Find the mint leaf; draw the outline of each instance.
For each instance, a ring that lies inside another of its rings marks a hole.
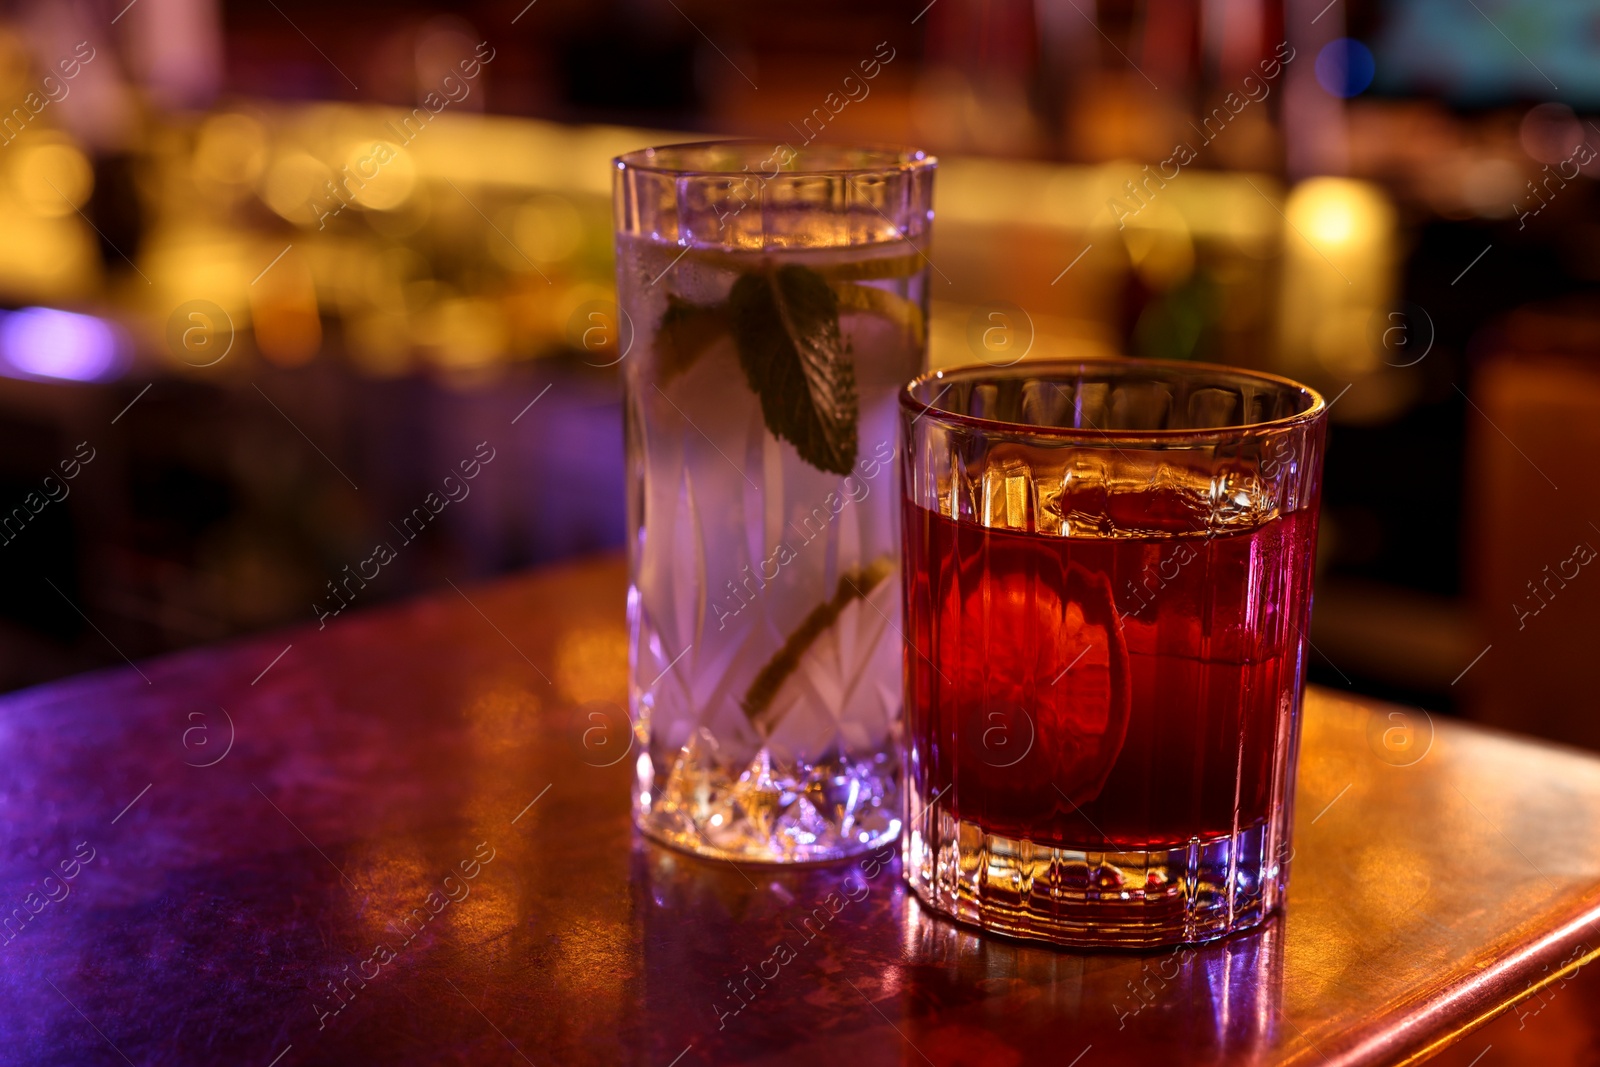
[[[726,335],[731,327],[726,307],[700,305],[669,294],[667,307],[657,329],[654,347],[658,360],[658,380],[664,384],[686,371],[706,348],[718,338]]]
[[[812,610],[753,680],[741,702],[741,707],[749,720],[764,737],[769,737],[778,723],[771,706],[783,683],[797,670],[804,655],[820,636],[833,625],[847,606],[858,598],[864,599],[884,580],[894,574],[894,559],[881,556],[859,572],[847,572],[841,575],[834,596]]]
[[[787,265],[741,276],[732,287],[729,300],[735,344],[749,384],[759,396],[765,424],[774,435],[791,442],[803,460],[821,470],[848,476],[857,456],[857,400],[854,367],[841,342],[838,298],[822,274],[801,266]]]

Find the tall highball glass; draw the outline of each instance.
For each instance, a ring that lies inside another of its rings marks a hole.
[[[993,931],[1065,944],[1145,946],[1209,940],[1258,924],[1277,906],[1285,890],[1326,407],[1318,393],[1285,379],[1223,367],[1130,359],[969,367],[921,377],[902,393],[908,766],[904,871],[916,894],[934,910]]]
[[[616,241],[622,331],[633,339],[625,359],[629,550],[630,698],[637,742],[634,812],[638,826],[653,838],[694,852],[743,861],[823,861],[878,847],[900,833],[901,638],[896,473],[897,394],[925,365],[931,196],[935,161],[919,151],[723,141],[634,151],[614,161]]]

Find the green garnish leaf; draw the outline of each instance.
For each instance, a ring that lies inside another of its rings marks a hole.
[[[823,275],[802,266],[787,265],[741,276],[731,288],[729,300],[735,344],[749,384],[760,400],[765,424],[775,436],[792,442],[801,458],[818,469],[842,475],[850,474],[856,459],[858,407],[853,363],[844,351],[839,324],[839,300]]]
[[[657,329],[654,347],[659,363],[658,379],[664,384],[686,371],[707,347],[719,338],[728,335],[730,323],[726,308],[722,306],[703,306],[669,294],[667,306]]]
[[[812,610],[753,680],[741,702],[741,706],[752,725],[767,738],[778,723],[771,705],[783,683],[798,669],[801,659],[816,640],[837,621],[844,609],[856,599],[864,599],[884,580],[894,573],[894,561],[886,556],[876,560],[859,572],[847,572],[840,577],[834,596]]]

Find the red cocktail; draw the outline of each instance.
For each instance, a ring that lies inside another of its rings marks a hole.
[[[914,382],[902,404],[907,435],[904,521],[908,756],[907,879],[938,910],[1009,933],[1074,943],[1146,944],[1200,940],[1252,925],[1277,903],[1286,874],[1288,811],[1314,548],[1323,415],[1321,398],[1289,382],[1218,368],[1119,361],[947,372]]]

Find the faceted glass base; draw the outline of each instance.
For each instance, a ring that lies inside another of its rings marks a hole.
[[[925,905],[954,919],[1009,936],[1083,947],[1147,947],[1207,941],[1255,926],[1270,914],[1281,898],[1287,872],[1273,860],[1266,824],[1253,825],[1234,835],[1192,840],[1187,846],[1149,851],[1105,851],[1059,848],[985,833],[978,825],[953,818],[942,806],[935,806],[933,833],[914,827],[902,844],[906,880]]]
[[[885,752],[867,760],[830,760],[817,763],[779,761],[764,747],[748,765],[736,771],[703,756],[709,748],[689,744],[677,755],[660,796],[652,798],[647,791],[655,776],[647,758],[640,763],[641,790],[635,793],[635,822],[645,834],[662,843],[710,857],[740,861],[782,863],[831,861],[878,848],[894,839],[901,829],[899,785],[895,758]]]

